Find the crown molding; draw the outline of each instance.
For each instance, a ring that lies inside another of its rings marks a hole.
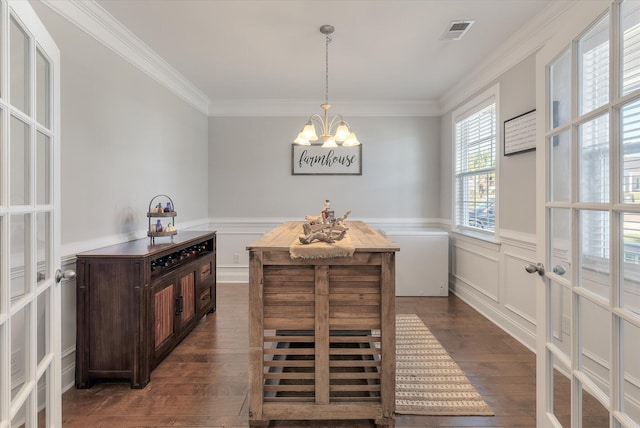
[[[474,72],[463,79],[440,98],[440,111],[442,115],[452,110],[474,94],[478,92],[493,82],[500,76],[530,55],[538,51],[555,32],[559,18],[575,7],[580,7],[579,0],[556,0],[528,22],[514,35],[501,45],[476,68]]]
[[[210,117],[247,117],[300,116],[302,112],[309,114],[320,110],[321,100],[296,100],[274,99],[267,100],[255,99],[251,100],[217,100],[210,103],[208,113]],[[337,111],[344,116],[355,117],[372,117],[376,116],[395,117],[418,116],[440,116],[440,109],[438,103],[434,101],[421,101],[415,100],[411,101],[397,100],[364,100],[358,101],[332,100],[332,111]]]
[[[174,68],[93,0],[70,0],[66,1],[50,0],[40,0],[44,4],[78,27],[174,93],[182,99],[204,114],[208,114],[210,101],[207,96],[184,76]]]
[[[212,117],[250,117],[299,116],[301,112],[311,112],[319,105],[319,101],[270,99],[224,100],[211,100],[199,89],[93,0],[40,0],[46,5],[177,95],[202,113]],[[479,91],[521,61],[541,48],[554,33],[557,20],[574,7],[579,7],[579,0],[556,0],[519,30],[519,32],[503,44],[474,71],[446,93],[438,100],[381,100],[333,101],[334,108],[342,114],[353,117],[382,116],[396,117],[407,116],[440,116],[452,110],[470,96]]]

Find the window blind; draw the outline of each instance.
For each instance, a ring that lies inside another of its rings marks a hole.
[[[495,231],[495,188],[496,136],[496,122],[495,101],[485,106],[456,123],[456,225],[475,228]]]

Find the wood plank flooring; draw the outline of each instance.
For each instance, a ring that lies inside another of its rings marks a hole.
[[[248,286],[244,284],[218,284],[217,311],[203,319],[190,335],[152,372],[150,382],[143,390],[131,390],[128,382],[99,383],[85,390],[71,389],[63,394],[63,426],[69,427],[248,427],[247,402],[248,329]],[[535,355],[455,296],[445,297],[400,297],[396,299],[396,313],[417,313],[468,376],[471,382],[497,415],[492,417],[411,416],[397,414],[396,427],[535,427]],[[371,421],[274,421],[272,427],[364,427],[375,426]],[[586,402],[594,410],[583,426],[608,426],[608,418],[594,403]],[[568,410],[568,395],[558,392],[557,407]],[[568,383],[560,379],[557,383],[558,391],[569,391]]]

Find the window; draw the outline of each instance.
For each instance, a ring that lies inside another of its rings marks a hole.
[[[476,106],[469,109],[460,109],[465,111],[459,115],[454,112],[455,154],[455,223],[458,228],[491,232],[495,232],[496,194],[496,182],[497,100],[497,87],[470,103]]]

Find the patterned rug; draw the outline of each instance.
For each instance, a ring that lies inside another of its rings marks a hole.
[[[494,415],[491,409],[471,384],[465,375],[416,314],[397,314],[396,319],[396,413],[422,415]]]

